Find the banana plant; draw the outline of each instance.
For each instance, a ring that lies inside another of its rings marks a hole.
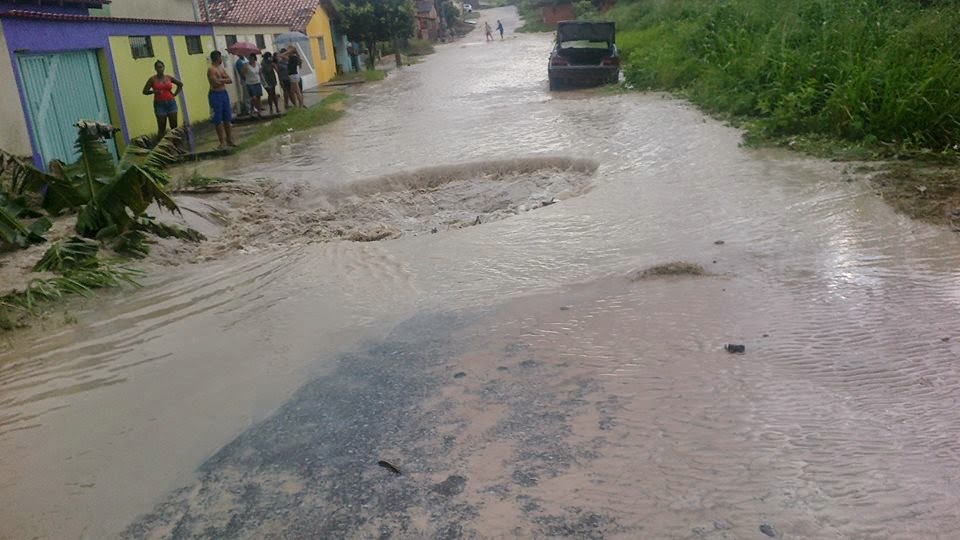
[[[153,203],[172,212],[180,212],[179,208],[164,189],[171,179],[163,168],[175,160],[177,153],[175,144],[182,133],[178,130],[170,131],[152,150],[130,144],[119,162],[115,164],[104,141],[98,134],[81,128],[76,145],[81,157],[75,163],[52,167],[53,174],[43,173],[47,191],[42,207],[54,216],[68,210],[77,210],[76,232],[82,237],[100,239],[117,237],[135,229],[139,219]]]
[[[0,191],[0,242],[10,244],[21,248],[31,244],[39,243],[45,241],[43,235],[52,225],[50,220],[30,210],[23,197],[12,197],[7,193]],[[37,218],[28,225],[23,222],[21,218]]]

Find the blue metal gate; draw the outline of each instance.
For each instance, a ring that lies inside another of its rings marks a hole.
[[[82,119],[109,123],[110,119],[97,57],[94,50],[50,54],[22,54],[17,56],[28,109],[28,114],[35,146],[38,149],[44,168],[55,158],[69,163],[80,157],[74,146],[77,133],[74,123]],[[115,142],[110,141],[111,152],[116,156]]]

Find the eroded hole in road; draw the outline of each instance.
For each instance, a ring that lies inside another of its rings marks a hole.
[[[548,206],[582,194],[589,190],[597,165],[592,161],[561,158],[531,158],[518,160],[492,161],[453,166],[433,167],[361,181],[337,190],[328,190],[320,194],[317,203],[324,211],[318,216],[323,227],[330,229],[335,235],[349,240],[371,241],[407,235],[429,234],[489,223]]]
[[[306,182],[295,183],[267,180],[250,183],[227,183],[205,191],[182,192],[176,199],[184,211],[185,224],[201,230],[210,240],[192,248],[178,244],[165,247],[178,253],[165,253],[158,247],[158,259],[167,260],[215,258],[232,251],[309,242],[344,240],[359,241],[376,241],[408,235],[427,235],[489,223],[557,204],[590,191],[598,165],[594,161],[554,157],[533,157],[524,159],[489,161],[425,168],[346,183],[342,186],[317,188]]]

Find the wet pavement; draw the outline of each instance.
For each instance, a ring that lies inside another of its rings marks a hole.
[[[667,96],[593,91],[550,94],[545,80],[549,35],[514,35],[516,16],[506,7],[482,16],[505,21],[509,39],[487,44],[475,33],[379,84],[361,86],[343,120],[204,167],[245,182],[270,182],[275,195],[246,215],[248,233],[207,264],[164,269],[134,293],[114,291],[76,306],[77,324],[20,334],[0,355],[0,538],[448,538],[565,536],[583,538],[954,538],[960,536],[960,418],[958,243],[952,233],[898,216],[840,165],[783,153],[742,149],[738,132]],[[331,241],[336,235],[304,239],[331,214],[341,226],[388,226],[397,232],[380,242]],[[628,278],[632,272],[676,260],[700,265],[706,274]],[[746,354],[727,354],[726,343],[746,344]],[[473,212],[498,219],[470,221]],[[428,221],[442,211],[447,222]]]

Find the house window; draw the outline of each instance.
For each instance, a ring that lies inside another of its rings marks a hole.
[[[327,60],[327,52],[325,46],[325,37],[321,36],[322,37],[318,37],[318,40],[321,60]]]
[[[258,35],[255,35],[255,42],[257,46],[260,50],[263,50],[267,48],[265,42],[264,35],[260,34],[256,34]]]
[[[235,35],[225,35],[226,46],[229,47],[237,43],[237,36]]]
[[[199,54],[203,53],[202,41],[200,36],[185,36],[187,52],[190,55]]]
[[[154,55],[152,44],[150,36],[130,36],[129,39],[132,55],[134,59],[145,58],[152,58]]]

